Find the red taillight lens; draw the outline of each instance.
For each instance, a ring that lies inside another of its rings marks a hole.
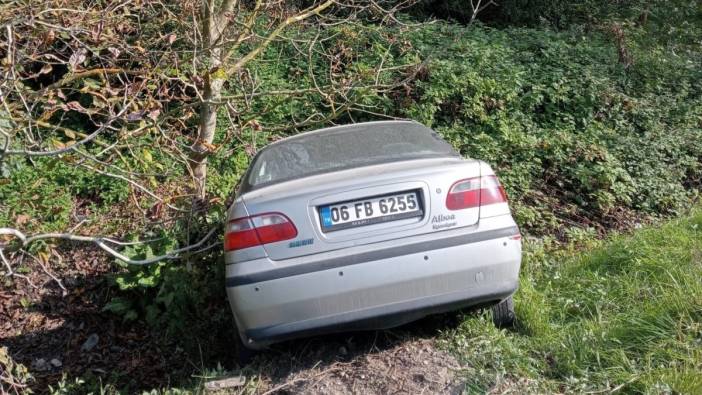
[[[261,244],[249,217],[232,220],[228,223],[225,235],[225,251],[228,251],[245,248]]]
[[[493,175],[460,180],[453,184],[449,191],[446,201],[446,207],[450,210],[457,210],[487,205],[497,203],[502,203],[507,202],[506,194],[503,188],[500,184],[496,176]]]
[[[228,222],[225,237],[225,251],[230,251],[280,241],[291,239],[297,236],[297,230],[294,225],[285,215],[278,213],[267,213],[254,216],[236,219]]]
[[[291,221],[284,215],[276,213],[270,213],[251,217],[261,244],[265,244],[290,239],[297,236],[297,230]]]
[[[461,180],[455,183],[454,184],[449,191],[446,202],[446,207],[450,210],[456,210],[474,207],[478,207],[480,204],[480,190],[481,180],[479,176],[475,178]]]
[[[507,202],[507,197],[503,187],[500,185],[499,181],[495,175],[489,176],[481,177],[481,184],[480,205],[482,206],[497,203],[503,203]]]

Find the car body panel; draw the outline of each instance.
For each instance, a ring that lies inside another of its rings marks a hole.
[[[511,295],[517,289],[521,255],[521,239],[507,202],[450,211],[446,203],[448,192],[457,181],[494,174],[490,166],[481,161],[448,156],[416,159],[363,166],[291,179],[254,188],[243,188],[228,211],[228,220],[272,212],[283,213],[294,225],[298,234],[294,238],[225,253],[227,293],[242,341],[250,348],[262,348],[274,342],[316,333],[333,332],[350,328],[361,329],[383,328],[404,323],[431,313],[482,303],[496,303]],[[320,207],[416,190],[423,209],[420,216],[331,231],[321,229]],[[366,126],[372,128],[379,123],[371,123]],[[408,124],[399,122],[398,128]]]
[[[445,206],[446,192],[457,179],[480,176],[480,162],[471,160],[449,159],[426,159],[373,166],[314,176],[273,185],[245,194],[242,199],[250,215],[269,212],[282,212],[292,220],[298,231],[297,241],[312,239],[313,243],[291,248],[291,240],[267,244],[263,247],[273,260],[285,259],[348,247],[361,243],[370,243],[422,233],[433,232],[438,225],[453,223],[455,227],[469,226],[478,222],[480,208],[475,208],[451,212]],[[318,207],[334,203],[394,193],[409,190],[419,190],[424,204],[424,218],[414,218],[325,233],[321,230]],[[237,218],[235,212],[230,212],[229,219]]]
[[[302,324],[306,321],[316,321],[327,324],[348,318],[347,313],[355,312],[365,318],[373,317],[373,311],[391,314],[393,305],[413,301],[416,308],[442,300],[448,303],[464,301],[466,305],[489,301],[496,302],[512,294],[517,288],[521,254],[521,242],[512,237],[520,232],[509,215],[482,220],[471,232],[460,229],[445,230],[439,233],[389,241],[321,254],[315,262],[303,257],[275,263],[266,258],[227,266],[227,292],[242,335],[251,347],[265,347],[271,340],[255,335],[263,327],[279,336],[285,333],[285,326],[313,328]],[[472,297],[462,300],[468,293]],[[419,318],[412,316],[408,320]]]

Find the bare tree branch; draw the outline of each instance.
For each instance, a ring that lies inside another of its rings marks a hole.
[[[299,22],[310,17],[310,16],[318,14],[334,4],[335,0],[327,0],[315,7],[310,7],[302,12],[288,18],[281,23],[265,38],[263,42],[254,49],[248,53],[231,66],[227,68],[226,75],[231,75],[235,73],[265,49],[274,39],[278,37],[283,30],[292,24]]]
[[[84,138],[68,146],[59,149],[46,151],[34,151],[26,149],[20,150],[16,150],[4,149],[0,151],[0,157],[4,156],[19,155],[35,157],[43,157],[60,155],[74,150],[83,145],[96,139],[98,135],[102,133],[108,125],[106,123]],[[62,126],[51,125],[42,121],[36,121],[37,125],[47,128],[53,128],[62,131],[77,134],[73,130]],[[7,136],[7,145],[9,145],[9,136]]]
[[[202,246],[221,228],[218,226],[210,228],[209,232],[196,243],[180,248],[169,251],[161,255],[146,259],[140,260],[134,260],[116,251],[114,247],[109,245],[124,245],[126,244],[107,237],[101,237],[77,235],[69,233],[47,233],[28,236],[16,229],[12,228],[0,228],[0,235],[9,235],[13,236],[19,240],[22,248],[26,247],[37,241],[51,239],[57,239],[61,240],[93,243],[112,256],[130,265],[147,265],[166,260],[171,260],[180,258],[182,254],[193,251],[203,251]],[[8,243],[0,244],[0,256],[10,272],[13,273],[9,263],[1,252],[8,247]],[[205,248],[206,249],[219,244],[219,242]],[[147,242],[142,242],[138,244],[143,244]]]
[[[362,55],[339,39],[344,24],[352,30],[377,33],[381,29],[353,23],[360,16],[369,15],[374,21],[407,28],[391,14],[413,0],[388,5],[380,0],[315,0],[302,9],[281,1],[199,0],[143,0],[137,12],[123,13],[130,1],[77,3],[49,0],[42,2],[23,2],[23,15],[4,25],[3,63],[0,67],[0,162],[3,172],[60,166],[63,177],[89,178],[86,184],[97,189],[74,197],[76,201],[100,199],[112,181],[129,197],[115,204],[131,216],[124,233],[139,233],[143,227],[167,227],[172,231],[203,239],[157,257],[141,260],[125,257],[122,247],[128,243],[101,236],[97,222],[110,219],[71,212],[65,233],[42,233],[41,214],[12,211],[15,223],[0,230],[0,246],[7,269],[36,241],[51,239],[93,243],[113,257],[138,266],[202,252],[220,245],[211,237],[215,231],[204,220],[222,208],[224,198],[208,193],[206,161],[244,152],[249,156],[274,135],[332,122],[340,117],[364,113],[384,117],[363,92],[381,95],[408,87],[420,66],[409,61],[396,61],[401,44],[385,45],[379,55],[368,55],[376,63],[357,72],[353,65]],[[271,87],[257,67],[266,66],[271,48],[278,52],[280,62],[292,52],[309,61],[289,83]],[[29,220],[37,234],[28,236],[17,229]],[[284,113],[286,106],[305,108],[299,112]],[[4,16],[13,8],[2,4],[0,14]],[[226,114],[228,125],[216,123]]]
[[[492,5],[496,6],[498,5],[496,1],[492,0],[487,1],[485,4],[481,4],[483,0],[470,0],[471,9],[472,13],[469,21],[469,25],[473,23],[479,13],[483,11],[488,7]]]

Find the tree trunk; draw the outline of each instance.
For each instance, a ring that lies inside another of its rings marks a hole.
[[[221,93],[224,82],[224,74],[221,69],[222,63],[222,50],[214,45],[222,33],[218,27],[218,18],[214,8],[214,1],[203,1],[202,16],[203,43],[208,62],[208,69],[205,73],[202,97],[203,101],[200,108],[200,116],[197,139],[193,145],[190,159],[195,185],[195,199],[204,200],[206,195],[207,165],[207,158],[210,153],[216,130],[217,122],[217,113],[219,106],[218,102],[221,98]]]
[[[220,104],[212,103],[221,100],[221,92],[224,80],[219,78],[215,78],[211,73],[205,80],[205,85],[203,93],[203,98],[205,102],[201,104],[200,113],[200,120],[197,140],[193,147],[193,152],[191,158],[193,174],[195,181],[196,196],[200,199],[204,199],[206,192],[207,160],[215,134],[217,123],[217,112]]]

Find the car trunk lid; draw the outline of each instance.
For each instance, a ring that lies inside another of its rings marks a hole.
[[[479,207],[452,212],[446,208],[446,196],[451,186],[456,180],[480,176],[480,165],[478,161],[448,158],[416,160],[369,166],[297,179],[265,187],[246,193],[242,197],[248,211],[252,215],[269,212],[279,212],[289,217],[297,229],[297,238],[263,245],[271,260],[278,260],[341,249],[355,245],[372,243],[460,227],[474,226],[479,221]],[[324,227],[325,221],[334,207],[339,208],[345,205],[350,215],[360,214],[361,221],[347,221],[340,226]],[[392,197],[399,209],[399,197],[405,196],[406,206],[411,206],[410,197],[416,196],[417,209],[391,213]],[[384,198],[387,209],[386,214],[392,217],[378,219],[377,215]],[[369,203],[376,217],[365,216]]]

